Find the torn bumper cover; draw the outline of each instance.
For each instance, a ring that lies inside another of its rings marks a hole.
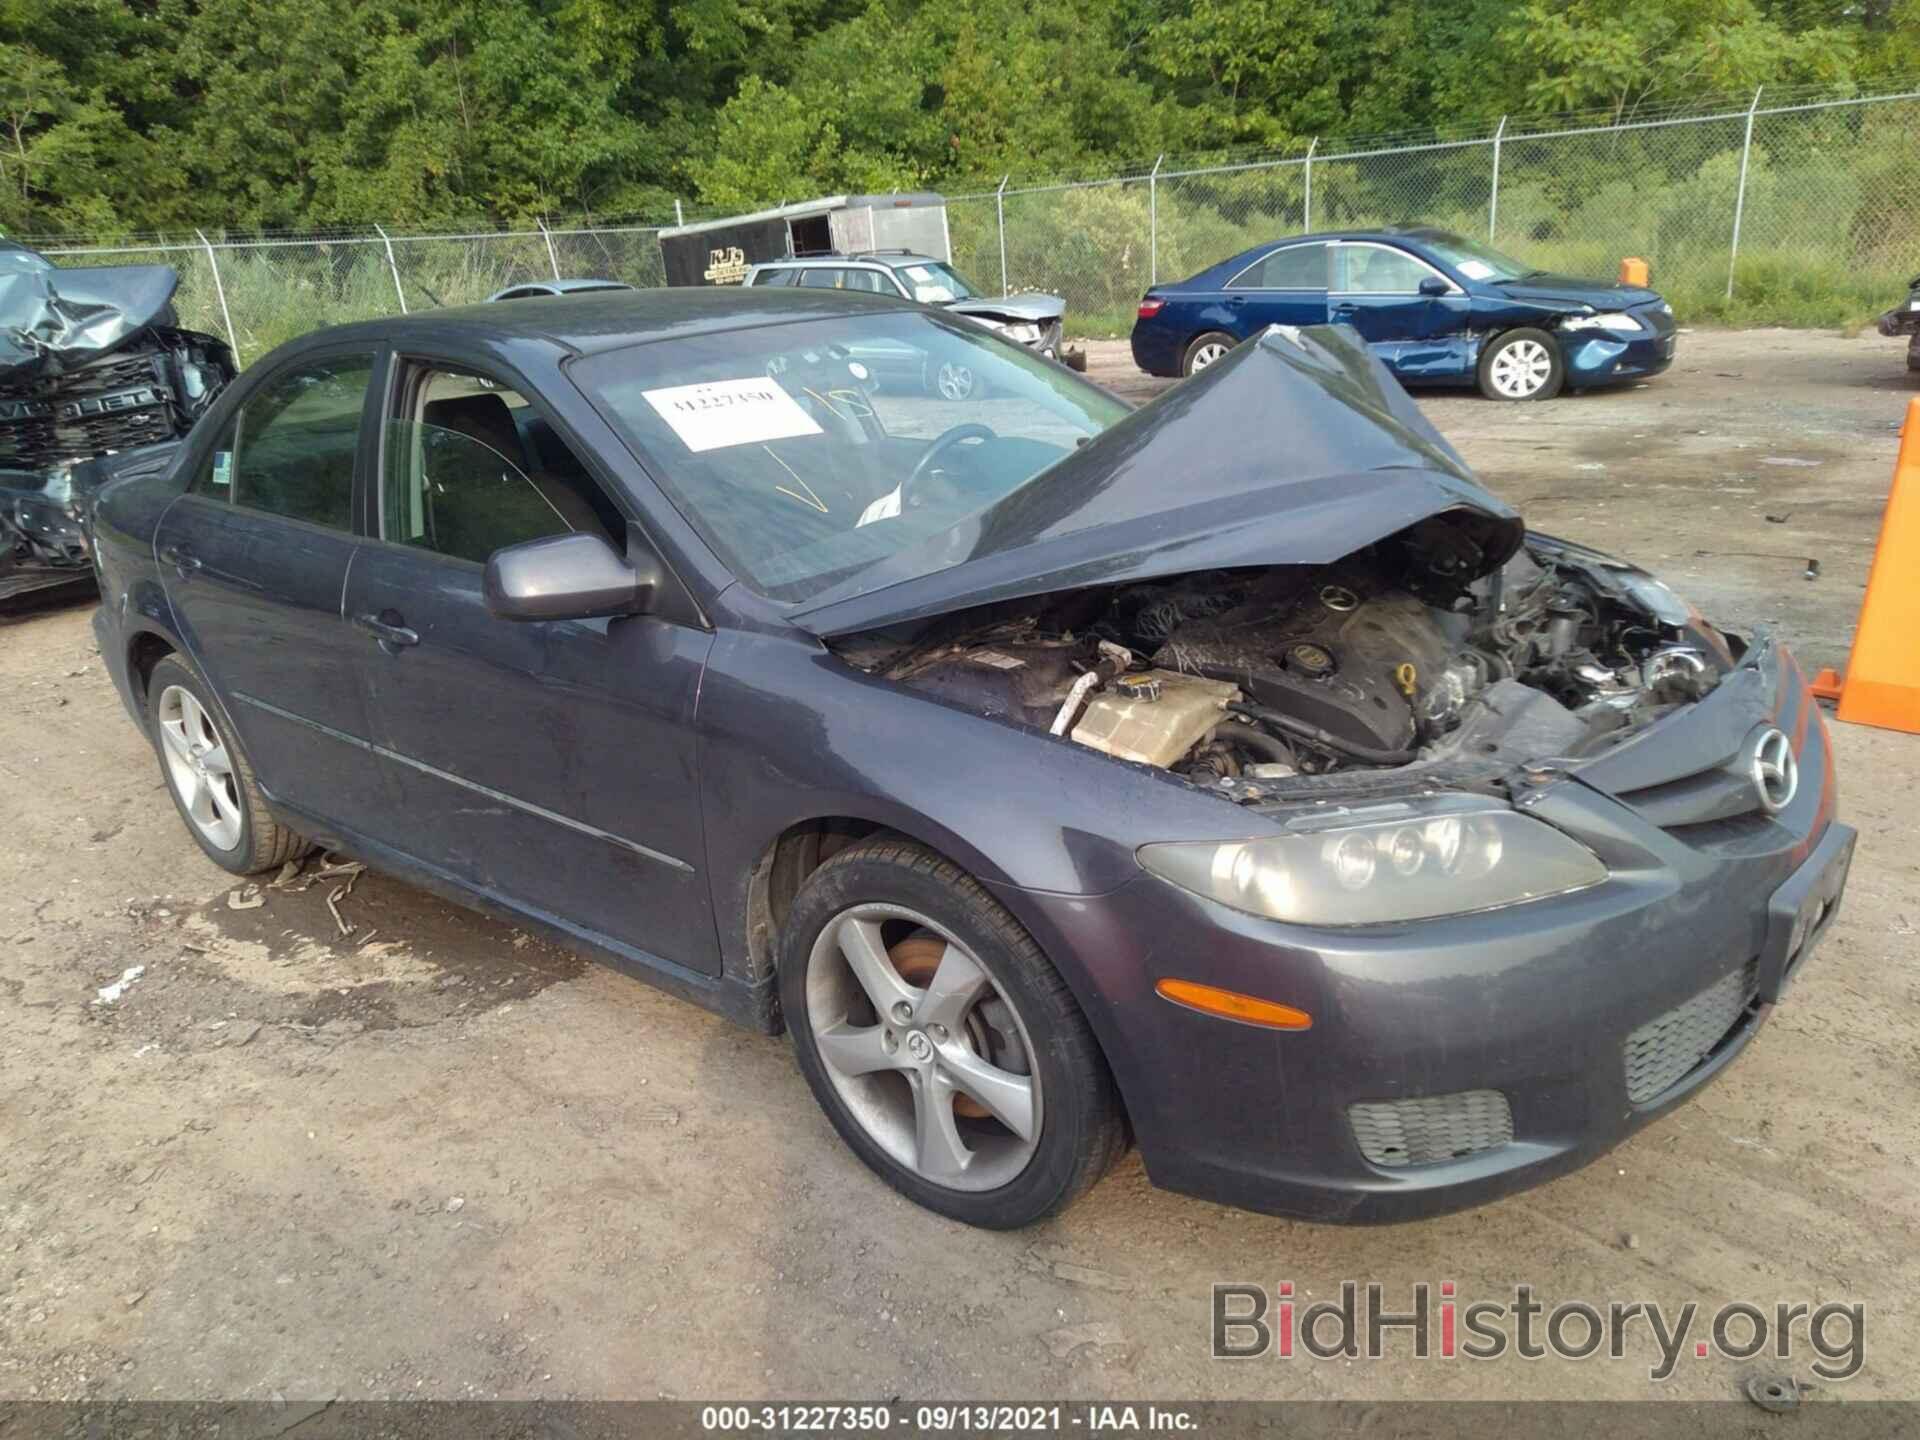
[[[22,471],[0,470],[0,601],[35,590],[92,579],[91,560],[76,506],[72,469],[63,466],[45,477]]]
[[[1904,303],[1884,313],[1878,318],[1877,327],[1881,334],[1890,338],[1905,335],[1920,337],[1920,277],[1916,277],[1910,284],[1910,294]]]
[[[91,570],[77,517],[76,494],[86,489],[85,461],[183,437],[236,372],[230,349],[215,337],[176,328],[171,305],[179,275],[165,266],[60,269],[30,250],[0,240],[0,597],[87,577]]]
[[[982,297],[952,302],[942,308],[963,315],[1017,343],[1047,355],[1058,355],[1062,343],[1065,300],[1059,296],[1040,294],[1021,294],[996,298]]]

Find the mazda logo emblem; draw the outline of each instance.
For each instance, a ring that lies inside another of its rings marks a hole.
[[[1790,803],[1797,792],[1798,766],[1791,742],[1785,733],[1774,727],[1765,727],[1756,733],[1748,747],[1748,770],[1760,805],[1769,813],[1778,813]]]

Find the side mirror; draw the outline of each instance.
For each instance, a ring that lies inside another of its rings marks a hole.
[[[1418,293],[1425,297],[1439,297],[1450,293],[1451,287],[1445,279],[1435,275],[1428,275],[1419,280]]]
[[[659,579],[650,566],[639,570],[598,535],[571,533],[522,543],[493,552],[486,564],[483,581],[485,602],[490,613],[502,619],[528,621],[610,617],[644,612],[651,601]]]

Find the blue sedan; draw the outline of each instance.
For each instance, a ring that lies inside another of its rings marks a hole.
[[[1350,325],[1402,382],[1475,383],[1491,399],[1524,400],[1659,374],[1673,362],[1676,330],[1672,308],[1652,289],[1554,275],[1528,266],[1481,243],[1432,227],[1304,235],[1252,248],[1178,283],[1154,287],[1143,297],[1130,339],[1139,368],[1159,376],[1191,375],[1225,356],[1233,346],[1272,324],[1303,326],[1333,323]]]

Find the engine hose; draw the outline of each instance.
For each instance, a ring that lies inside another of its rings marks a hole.
[[[1236,703],[1228,706],[1228,710],[1300,738],[1320,748],[1371,764],[1384,765],[1402,765],[1412,763],[1418,756],[1413,750],[1386,750],[1355,744],[1282,712],[1259,706]]]
[[[1286,742],[1252,725],[1223,721],[1213,729],[1215,738],[1256,753],[1264,760],[1289,765],[1296,765],[1296,756]]]

